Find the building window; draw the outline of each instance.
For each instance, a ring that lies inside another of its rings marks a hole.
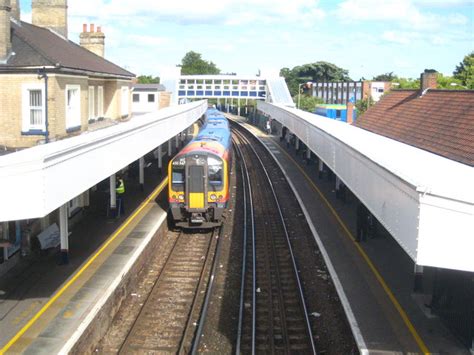
[[[140,101],[139,97],[141,96],[137,93],[134,93],[132,97],[133,98],[133,102],[137,103],[138,102]]]
[[[104,95],[103,86],[99,86],[98,88],[97,103],[97,117],[102,118],[100,117],[104,117]]]
[[[78,127],[80,127],[81,120],[80,105],[80,85],[66,85],[66,130]]]
[[[29,85],[27,84],[23,86],[22,95],[22,132],[37,131],[37,130],[44,131],[45,129],[45,108],[44,85],[40,84],[33,84]]]
[[[153,94],[148,94],[148,102],[151,103],[155,102],[155,95]]]
[[[93,86],[89,86],[88,93],[88,102],[89,120],[94,119],[96,118],[95,111],[95,90]]]

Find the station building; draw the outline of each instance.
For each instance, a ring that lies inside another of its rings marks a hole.
[[[105,37],[99,26],[96,31],[94,24],[88,29],[85,24],[80,36],[81,46],[68,39],[67,0],[32,0],[32,24],[20,20],[19,0],[0,0],[0,105],[2,109],[0,113],[0,145],[7,151],[30,147],[43,142],[62,139],[89,130],[89,125],[99,120],[107,119],[116,120],[128,117],[131,113],[131,87],[134,74],[103,58]]]
[[[132,113],[136,114],[139,113],[144,113],[151,112],[170,105],[171,98],[171,94],[168,92],[166,92],[165,86],[161,84],[145,84],[135,83],[132,88]]]
[[[79,45],[68,39],[67,0],[32,0],[32,24],[20,20],[20,8],[18,0],[0,0],[0,155],[6,154],[36,145],[72,137],[82,133],[115,124],[131,116],[131,89],[135,75],[104,58],[105,48],[105,36],[100,27],[84,25]],[[18,252],[26,224],[29,233],[33,236],[58,223],[58,211],[54,211],[40,220],[3,222],[0,227],[0,264]],[[69,218],[73,218],[77,210],[89,204],[89,195],[88,191],[70,201],[68,211]]]

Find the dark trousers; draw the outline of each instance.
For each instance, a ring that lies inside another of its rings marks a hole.
[[[118,210],[118,215],[121,215],[125,213],[124,202],[124,200],[123,195],[118,194],[116,198],[116,206]]]

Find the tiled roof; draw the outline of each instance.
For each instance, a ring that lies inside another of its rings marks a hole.
[[[355,125],[367,130],[419,148],[474,167],[474,90],[429,90],[420,98],[420,91],[408,90],[395,90],[384,96],[377,104],[373,106],[356,121]]]
[[[18,68],[35,66],[58,66],[62,68],[69,69],[89,71],[101,75],[110,75],[124,77],[134,77],[134,74],[99,56],[73,42],[63,38],[48,29],[39,27],[25,22],[19,22],[11,21],[12,35],[12,51],[16,53],[8,61],[6,65],[0,65],[0,69],[3,68],[12,70]]]

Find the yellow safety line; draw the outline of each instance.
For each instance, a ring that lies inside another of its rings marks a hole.
[[[117,237],[135,218],[146,206],[149,203],[161,192],[168,182],[168,177],[166,177],[154,191],[149,196],[135,211],[114,233],[103,245],[86,263],[39,311],[36,315],[32,317],[28,323],[0,350],[0,355],[4,354],[11,346],[15,344],[18,340],[51,306],[82,274],[104,251]]]
[[[313,182],[304,170],[300,166],[280,145],[276,144],[276,145],[294,164],[305,177],[310,184],[323,200],[337,220],[347,235],[351,238],[357,249],[372,271],[396,309],[418,345],[423,354],[431,354],[411,322],[387,284],[377,269],[363,249],[360,244],[356,242],[354,237],[349,230],[336,211],[317,186]]]

